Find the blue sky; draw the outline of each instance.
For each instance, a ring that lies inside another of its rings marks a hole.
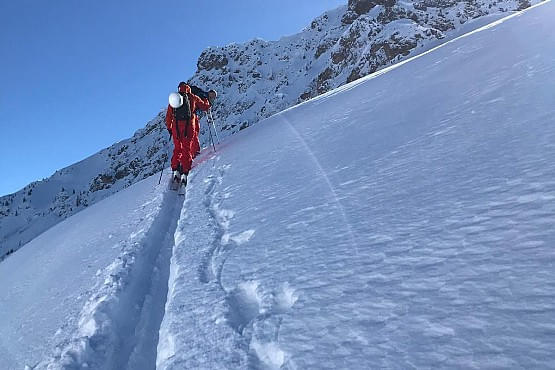
[[[54,171],[76,162],[118,141],[131,136],[166,105],[167,96],[180,80],[186,80],[195,72],[197,58],[205,47],[245,41],[255,37],[271,40],[298,32],[324,11],[345,4],[348,0],[202,1],[126,1],[27,0],[9,1],[0,2],[0,45],[2,52],[0,60],[0,196],[19,190],[30,182],[50,176]]]

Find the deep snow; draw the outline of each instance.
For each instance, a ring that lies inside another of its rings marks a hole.
[[[158,329],[163,315],[173,234],[182,201],[173,193],[164,192],[166,184],[157,185],[158,176],[153,176],[100,202],[55,226],[32,241],[23,249],[1,264],[0,272],[0,356],[2,369],[21,369],[26,366],[42,368],[52,361],[52,368],[82,366],[86,363],[92,368],[123,368],[126,363],[133,364],[140,360],[146,369],[154,367]]]
[[[200,168],[190,186],[177,231],[170,277],[170,290],[158,348],[160,369],[252,367],[287,368],[366,368],[495,367],[550,368],[555,360],[555,250],[555,137],[554,74],[555,56],[554,5],[548,4],[455,41],[393,69],[386,70],[277,115],[257,127],[227,141],[216,158]]]
[[[281,113],[223,142],[215,155],[206,151],[196,162],[185,197],[178,197],[154,176],[123,191],[60,223],[0,265],[0,356],[9,369],[38,364],[35,368],[104,368],[157,369],[208,368],[496,368],[551,368],[555,360],[555,164],[555,94],[555,59],[554,4],[548,3],[457,40],[415,59],[363,79]]]

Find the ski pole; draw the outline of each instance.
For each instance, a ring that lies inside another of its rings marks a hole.
[[[214,142],[212,135],[212,133],[210,128],[210,124],[208,124],[209,133],[210,139],[211,140],[214,152],[216,152],[216,150]],[[207,117],[207,121],[209,121],[208,118],[208,114]]]
[[[165,166],[163,164],[162,171],[161,169],[158,185],[162,184],[161,183],[161,182],[163,171]],[[168,157],[167,153],[166,152],[166,157]],[[164,163],[166,162],[165,160]],[[166,159],[167,161],[167,158]]]
[[[216,129],[215,124],[212,113],[211,108],[209,110],[210,119],[212,123],[212,125],[214,129],[216,137],[218,144],[220,144],[220,141],[219,136]]]

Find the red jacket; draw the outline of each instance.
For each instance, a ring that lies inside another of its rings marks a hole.
[[[195,112],[198,109],[206,111],[210,108],[210,103],[208,99],[203,99],[191,93],[191,88],[187,85],[185,89],[185,93],[187,94],[189,101],[192,115],[189,123],[194,124],[197,119]],[[174,109],[169,105],[168,106],[166,117],[166,125],[167,129],[171,131],[174,138],[179,137],[176,132],[177,126],[175,123],[174,113]]]

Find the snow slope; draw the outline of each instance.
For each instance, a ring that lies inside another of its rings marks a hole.
[[[158,329],[162,317],[167,286],[169,260],[176,222],[182,202],[174,193],[164,193],[167,184],[157,185],[158,177],[154,176],[132,186],[60,223],[30,242],[27,247],[0,264],[0,361],[2,369],[22,369],[25,365],[43,368],[49,363],[67,368],[87,363],[92,368],[122,368],[121,364],[142,361],[146,368],[153,368]]]
[[[218,156],[199,168],[189,190],[177,229],[170,276],[170,289],[158,347],[158,369],[211,368],[551,368],[555,360],[555,139],[555,49],[548,47],[555,42],[555,4],[550,3],[460,39],[402,65],[351,84],[279,114],[225,142]]]
[[[551,2],[449,43],[418,58],[347,85],[274,116],[224,141],[215,155],[207,151],[196,161],[185,198],[176,196],[154,175],[64,220],[0,264],[0,358],[3,368],[69,369],[298,368],[495,368],[551,368],[555,360],[555,251],[555,136],[554,75],[555,5]]]

